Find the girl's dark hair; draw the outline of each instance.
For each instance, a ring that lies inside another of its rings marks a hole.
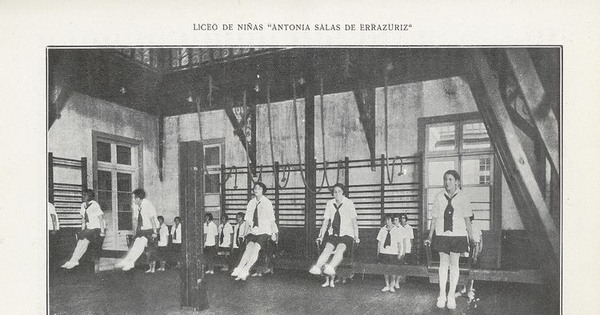
[[[210,213],[206,213],[205,216],[205,218],[207,218],[212,221],[213,219],[213,215]]]
[[[458,172],[455,170],[449,170],[444,173],[444,177],[445,179],[446,175],[451,175],[453,176],[455,180],[460,180],[460,176]]]
[[[95,200],[95,192],[91,189],[86,189],[82,192],[87,196],[89,200]]]
[[[267,191],[267,188],[265,184],[261,182],[255,182],[254,187],[259,186],[262,188],[262,194],[265,195]]]
[[[157,218],[160,222],[161,219],[164,223],[164,217],[162,216],[157,216]]]
[[[346,196],[346,189],[345,185],[344,185],[341,183],[337,183],[333,185],[331,189],[333,195],[333,190],[337,187],[339,187],[342,191],[344,196]]]
[[[408,220],[408,218],[406,214],[401,214],[399,217],[401,221],[402,219],[403,217],[407,222]]]
[[[142,189],[137,189],[133,191],[134,196],[138,198],[143,199],[146,197],[146,192]]]

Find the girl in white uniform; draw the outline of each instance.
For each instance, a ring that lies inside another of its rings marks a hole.
[[[95,194],[93,190],[88,189],[83,192],[83,201],[80,211],[81,218],[81,230],[77,235],[78,241],[70,260],[60,267],[67,269],[71,269],[78,265],[81,258],[87,250],[90,242],[105,235],[105,228],[103,222],[103,212],[100,207],[100,206],[95,200]]]
[[[456,170],[450,170],[444,173],[444,190],[436,195],[433,203],[432,212],[433,217],[428,238],[425,242],[426,246],[432,244],[432,249],[438,252],[440,257],[439,278],[439,294],[436,305],[439,308],[441,308],[456,309],[455,293],[459,277],[459,260],[460,254],[468,251],[468,242],[473,240],[470,217],[472,213],[470,202],[464,193],[459,189],[460,176]],[[445,290],[448,277],[448,269],[450,272],[450,282],[448,294]],[[431,241],[435,232],[436,238]]]
[[[156,210],[153,204],[146,197],[146,192],[142,189],[137,189],[133,191],[134,203],[132,206],[133,210],[133,221],[136,232],[134,243],[124,259],[115,265],[116,268],[122,268],[123,271],[127,271],[133,268],[137,259],[141,256],[147,246],[150,247],[148,251],[152,252],[158,236],[158,223]]]
[[[260,182],[256,182],[253,188],[255,198],[251,199],[248,204],[244,220],[247,222],[249,231],[246,237],[247,243],[246,248],[238,266],[234,270],[231,275],[237,277],[236,280],[246,280],[250,270],[257,260],[260,250],[266,248],[269,238],[276,242],[278,229],[277,229],[273,207],[271,201],[263,195],[267,190],[266,186]]]
[[[218,229],[216,225],[213,221],[213,217],[211,213],[205,213],[204,236],[205,241],[204,246],[204,255],[206,259],[206,267],[207,269],[206,274],[214,274],[214,265],[216,258],[217,253],[216,246],[217,248]]]
[[[355,207],[353,202],[344,196],[345,192],[344,184],[338,183],[333,186],[332,193],[335,198],[327,202],[322,225],[317,242],[323,243],[325,241],[325,247],[314,266],[308,272],[317,275],[325,274],[331,277],[332,281],[335,275],[337,267],[343,259],[343,255],[347,248],[351,248],[353,242],[359,243],[357,216]],[[325,230],[328,230],[329,234],[328,238],[324,240]],[[331,261],[327,264],[327,262],[332,255]]]
[[[378,263],[389,265],[397,265],[402,257],[399,248],[402,246],[401,231],[393,225],[393,220],[392,215],[386,215],[386,223],[380,230],[377,237],[378,245],[377,249]],[[384,274],[386,286],[380,291],[385,292],[395,292],[396,275]]]
[[[158,246],[157,251],[153,257],[150,263],[150,268],[145,273],[153,273],[157,270],[156,265],[157,260],[160,261],[160,266],[158,270],[163,272],[165,269],[165,258],[167,254],[168,238],[168,229],[164,222],[164,216],[158,216],[157,218],[159,223],[158,236]]]
[[[228,221],[227,214],[223,213],[220,218],[220,223],[218,229],[219,245],[218,250],[218,254],[224,258],[222,261],[228,261],[230,256],[233,243],[233,229],[232,225]],[[222,271],[229,271],[229,266],[226,262],[223,266]]]
[[[175,268],[179,268],[181,265],[181,259],[182,253],[181,255],[182,239],[183,235],[182,234],[182,226],[180,217],[174,217],[174,224],[171,228],[171,246],[173,255],[175,256],[176,264]]]

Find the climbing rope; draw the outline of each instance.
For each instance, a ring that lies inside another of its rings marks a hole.
[[[304,171],[302,167],[302,161],[301,156],[299,136],[298,119],[296,100],[297,99],[296,90],[296,82],[293,82],[292,87],[293,85],[293,102],[294,122],[296,134],[296,145],[299,163],[299,169],[302,181],[306,189],[315,194],[320,192],[323,188],[323,180],[320,188],[315,191],[310,188],[307,183],[304,175]],[[326,162],[324,159],[324,171],[326,174]],[[323,137],[325,132],[322,131]]]
[[[328,178],[327,167],[325,140],[324,121],[325,121],[324,112],[324,96],[323,79],[324,78],[320,77],[320,103],[321,125],[321,131],[322,147],[323,159],[322,157],[323,163],[323,177],[322,181],[320,185],[322,189],[324,183],[327,182],[327,186],[331,191],[331,185]],[[339,172],[338,175],[339,177]]]
[[[247,165],[247,175],[250,179],[253,186],[255,185],[257,181],[260,182],[262,176],[262,172],[259,174],[261,175],[256,182],[254,179],[254,177],[251,172],[251,164],[249,156],[249,151],[250,149],[249,144],[247,138],[245,134],[245,130],[248,126],[247,123],[248,119],[247,115],[248,113],[247,98],[247,93],[245,89],[243,92],[243,107],[244,109],[242,119],[243,121],[242,130],[244,133],[244,138],[246,150],[245,149],[245,154]]]
[[[388,136],[389,131],[388,122],[388,72],[390,69],[388,66],[384,71],[384,117],[385,131],[384,135],[385,139],[385,163],[388,182],[389,184],[393,184],[395,174],[394,169],[396,164],[396,160],[399,159],[400,161],[400,165],[401,171],[403,168],[403,159],[399,156],[394,157],[392,163],[392,169],[391,176],[389,171]],[[398,175],[403,174],[399,173]]]
[[[281,182],[285,184],[281,185],[278,184],[280,188],[286,188],[288,184],[290,178],[291,166],[288,164],[287,164],[283,166],[283,175],[281,181]],[[286,173],[286,169],[287,171],[287,176]]]
[[[217,181],[212,180],[211,175],[208,171],[205,163],[205,159],[203,157],[202,162],[203,166],[202,164],[203,172],[209,176],[205,176],[206,179],[213,184],[218,185],[220,186],[225,184],[229,179],[231,176],[231,174],[227,174],[227,175],[223,182]],[[200,101],[201,100],[197,99],[193,101],[196,103],[197,109],[198,122],[199,130],[199,135],[200,143],[203,143],[202,133],[201,112],[200,105]]]
[[[275,172],[274,148],[272,129],[271,111],[270,88],[270,81],[267,84],[267,108],[268,120],[269,136],[269,140],[271,156],[271,160],[273,168],[273,172],[275,176]],[[281,188],[285,188],[289,180],[289,174],[291,170],[288,163],[284,168],[284,174],[281,181],[286,183],[283,186],[278,183],[277,179],[274,178],[275,185]],[[285,171],[287,167],[287,172],[288,176],[286,178]]]

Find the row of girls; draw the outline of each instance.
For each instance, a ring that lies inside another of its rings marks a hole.
[[[116,264],[114,268],[120,268],[126,271],[132,269],[137,259],[145,252],[149,256],[150,268],[145,272],[153,274],[156,270],[156,262],[160,262],[158,270],[164,271],[167,260],[174,260],[180,265],[182,234],[181,221],[179,217],[174,218],[175,223],[170,229],[165,225],[163,217],[157,215],[156,209],[151,201],[147,199],[146,192],[142,189],[137,189],[132,192],[132,210],[134,235],[133,242],[126,256]],[[80,208],[81,224],[81,229],[77,234],[77,243],[69,260],[64,263],[61,267],[65,269],[72,269],[79,265],[80,260],[88,249],[90,243],[98,241],[100,247],[105,235],[106,226],[103,212],[100,205],[96,200],[95,192],[90,189],[85,189],[82,194],[83,201]]]
[[[455,295],[459,274],[458,260],[461,254],[469,251],[469,246],[477,248],[471,223],[473,216],[470,200],[460,189],[460,174],[454,170],[449,170],[443,175],[444,190],[435,196],[432,212],[432,221],[429,234],[424,244],[432,247],[440,255],[439,280],[439,295],[436,302],[438,308],[456,309]],[[268,188],[262,183],[258,182],[253,186],[254,197],[249,201],[243,221],[238,215],[237,231],[227,227],[227,218],[223,216],[222,229],[211,227],[211,217],[207,217],[205,232],[205,247],[209,256],[215,257],[216,246],[233,248],[234,241],[243,240],[246,246],[232,274],[238,280],[245,280],[258,259],[260,250],[268,248],[268,244],[277,240],[278,233],[272,203],[264,195]],[[323,286],[333,286],[337,268],[343,259],[344,252],[360,242],[356,210],[352,201],[346,197],[346,190],[344,185],[337,183],[332,188],[333,199],[326,204],[323,221],[317,242],[325,245],[316,263],[308,270],[312,274],[326,276],[326,282]],[[381,263],[390,264],[397,262],[405,263],[411,247],[410,243],[412,228],[406,224],[406,216],[395,217],[389,216],[378,236],[378,255]],[[385,275],[386,285],[381,291],[394,291],[398,286],[398,277],[393,275]],[[224,232],[230,235],[229,243],[223,244]],[[214,273],[212,267],[208,267],[207,273]],[[449,279],[450,284],[448,292],[445,287]]]

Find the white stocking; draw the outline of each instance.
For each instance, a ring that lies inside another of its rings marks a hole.
[[[90,242],[87,238],[82,240],[78,240],[76,247],[70,260],[70,262],[76,263],[74,262],[78,263],[81,258],[85,253],[87,250],[88,246]]]

